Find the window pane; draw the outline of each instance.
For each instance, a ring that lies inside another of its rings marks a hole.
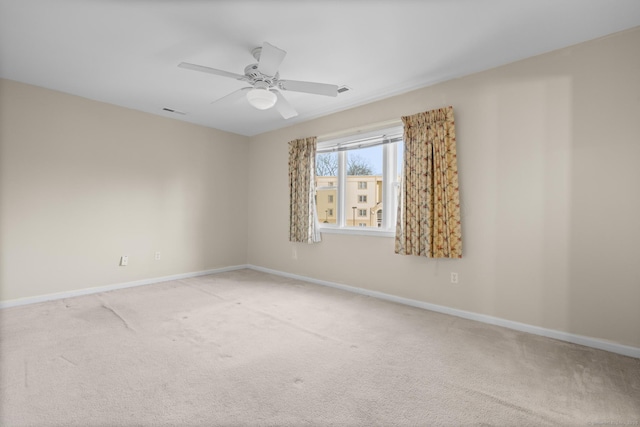
[[[316,155],[316,206],[319,223],[336,224],[336,217],[334,214],[336,207],[336,201],[337,189],[334,184],[337,182],[338,166],[338,154],[334,152],[332,153],[324,153]]]
[[[347,217],[345,222],[347,226],[358,227],[372,227],[377,228],[377,211],[382,205],[382,181],[383,147],[380,145],[372,147],[347,151],[347,187],[345,196],[346,210]]]

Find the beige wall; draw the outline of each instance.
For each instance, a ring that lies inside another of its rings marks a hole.
[[[248,262],[256,265],[552,329],[640,347],[640,157],[640,28],[494,69],[251,138],[250,148],[249,211],[260,210],[264,215],[249,217]],[[393,238],[324,234],[322,243],[314,245],[288,243],[287,142],[295,138],[327,134],[449,105],[455,107],[464,240],[463,260],[439,260],[393,255]],[[449,282],[450,272],[459,272],[460,284],[452,286]],[[291,256],[295,244],[298,259]],[[270,183],[266,192],[263,183]]]
[[[41,295],[242,264],[246,262],[247,236],[247,179],[245,174],[237,174],[248,154],[248,138],[10,81],[2,80],[0,84],[0,188],[1,192],[0,225],[1,236],[0,285],[2,300]],[[120,255],[129,255],[129,267],[118,267]],[[154,261],[154,251],[161,251],[161,261]]]

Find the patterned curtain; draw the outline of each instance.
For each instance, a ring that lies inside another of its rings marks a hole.
[[[403,182],[398,211],[395,245],[395,252],[399,254],[423,256],[434,258],[462,258],[462,242],[460,216],[459,194],[453,107],[447,107],[402,118],[404,125],[404,157]]]
[[[315,202],[315,170],[316,148],[316,137],[300,139],[289,142],[289,175],[290,197],[290,235],[289,240],[293,242],[302,242],[313,243],[321,241]]]

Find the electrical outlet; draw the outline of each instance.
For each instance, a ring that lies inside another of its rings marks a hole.
[[[161,253],[160,251],[156,251],[155,254],[155,260],[160,260],[161,258]]]
[[[120,262],[120,266],[127,266],[128,264],[128,256],[121,256]]]
[[[451,272],[450,281],[453,284],[457,284],[458,282],[458,273],[454,272]]]

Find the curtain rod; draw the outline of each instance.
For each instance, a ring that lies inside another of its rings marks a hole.
[[[323,146],[318,146],[317,153],[323,153],[343,151],[371,147],[395,142],[402,141],[403,137],[396,134],[397,135],[380,135],[368,138],[364,138],[359,140],[355,140],[344,143],[322,147]]]
[[[355,136],[359,133],[364,133],[395,126],[399,126],[403,125],[402,119],[393,119],[382,122],[378,122],[373,124],[361,126],[325,134],[318,136],[317,141],[321,142],[333,139],[335,139],[352,135]]]

